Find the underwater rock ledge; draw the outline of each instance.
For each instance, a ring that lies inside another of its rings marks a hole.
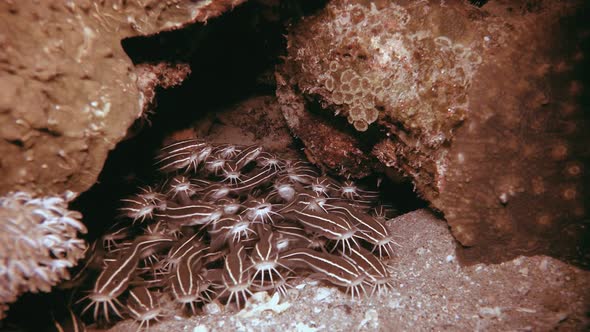
[[[0,3],[0,163],[3,175],[0,179],[0,193],[19,190],[45,194],[61,193],[67,190],[82,192],[94,184],[108,153],[122,139],[133,122],[149,109],[154,89],[159,86],[169,86],[169,79],[154,80],[143,71],[138,73],[121,45],[122,39],[137,36],[146,36],[181,28],[193,22],[205,22],[242,3],[245,0],[195,1],[172,1],[143,3],[138,1],[124,2],[109,2],[69,1],[65,2],[5,1]],[[162,76],[162,70],[169,69],[174,84],[178,84],[189,71],[173,66],[165,68],[155,64],[155,75]]]

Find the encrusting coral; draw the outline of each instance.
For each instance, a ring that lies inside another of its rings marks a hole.
[[[78,233],[86,233],[86,227],[80,222],[81,214],[75,211],[68,210],[67,203],[73,199],[75,195],[69,191],[61,197],[51,196],[36,198],[25,192],[12,192],[0,198],[0,319],[4,318],[4,311],[8,309],[8,304],[13,302],[22,294],[26,292],[49,292],[53,286],[62,280],[69,279],[68,269],[76,265],[77,261],[83,257],[86,249],[86,244],[84,240],[78,238]]]
[[[408,127],[412,124],[424,132],[441,136],[439,141],[431,144],[441,144],[448,132],[463,118],[467,102],[465,90],[475,69],[482,61],[481,57],[469,47],[443,36],[434,36],[430,33],[409,34],[411,13],[402,6],[392,3],[385,6],[371,3],[341,1],[327,6],[325,15],[311,18],[306,26],[317,31],[311,35],[299,34],[296,28],[290,36],[288,61],[283,71],[297,72],[297,85],[303,92],[318,95],[327,109],[328,105],[337,114],[342,113],[357,130],[363,132],[380,118],[395,115],[397,120]],[[429,56],[419,55],[416,50],[423,50],[435,47],[439,52]],[[424,97],[437,93],[436,104]],[[316,54],[326,54],[319,60]],[[418,112],[423,109],[430,110],[426,112]],[[443,128],[438,127],[444,121]]]
[[[166,316],[170,309],[159,303],[172,303],[178,309],[194,315],[205,303],[216,300],[242,308],[252,293],[263,291],[285,293],[294,278],[309,275],[345,290],[354,298],[366,294],[386,292],[392,285],[389,269],[383,260],[393,254],[393,239],[383,221],[391,216],[392,210],[381,204],[378,192],[362,189],[352,181],[338,181],[320,173],[303,160],[288,160],[267,152],[257,145],[248,146],[210,143],[199,139],[188,139],[163,147],[155,165],[164,176],[162,181],[150,187],[142,187],[138,193],[122,200],[122,219],[94,245],[98,252],[104,252],[104,263],[96,279],[89,279],[93,284],[89,294],[78,301],[82,315],[89,312],[100,325],[114,316],[134,318],[142,328]]]
[[[589,7],[585,1],[535,1],[539,6],[531,6],[530,1],[491,1],[482,10],[462,1],[396,1],[332,0],[323,9],[289,27],[285,62],[277,67],[277,96],[289,128],[300,138],[310,161],[333,172],[345,168],[353,177],[361,177],[376,170],[382,170],[393,179],[404,176],[412,180],[417,193],[443,214],[461,247],[458,256],[464,262],[500,262],[525,252],[529,254],[547,253],[587,265],[584,240],[588,236],[584,222],[588,214],[586,206],[588,150],[589,133],[585,113],[587,77],[583,75],[589,47],[589,21],[582,15]]]

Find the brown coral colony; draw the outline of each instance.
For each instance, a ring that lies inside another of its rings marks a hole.
[[[253,292],[266,291],[286,293],[294,277],[310,275],[344,290],[354,298],[369,293],[386,291],[392,286],[389,268],[382,260],[392,255],[395,242],[383,223],[393,212],[379,202],[379,193],[362,189],[352,181],[341,182],[321,174],[308,163],[300,160],[287,160],[264,151],[260,146],[245,146],[209,143],[197,138],[174,143],[162,149],[155,164],[165,179],[155,186],[141,188],[139,193],[123,200],[122,215],[127,220],[120,223],[95,244],[106,252],[103,267],[89,295],[81,299],[83,314],[91,313],[94,320],[110,322],[113,316],[129,316],[145,327],[165,314],[158,304],[161,294],[167,294],[185,313],[196,314],[203,303],[215,300],[241,308]]]

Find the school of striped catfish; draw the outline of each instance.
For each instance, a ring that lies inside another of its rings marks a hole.
[[[162,304],[163,300],[176,303],[176,313],[198,314],[204,304],[213,301],[238,309],[242,308],[252,293],[261,291],[287,293],[294,281],[306,277],[314,278],[339,288],[354,298],[387,292],[393,285],[390,267],[385,263],[394,253],[395,242],[384,222],[391,217],[392,210],[380,201],[379,192],[363,189],[350,180],[340,181],[322,174],[307,161],[280,158],[256,145],[213,144],[200,139],[190,139],[176,142],[162,148],[154,163],[163,179],[160,183],[139,188],[137,194],[122,199],[121,219],[100,239],[93,245],[87,265],[100,261],[99,268],[89,290],[77,300],[81,315],[104,326],[116,320],[129,317],[138,322],[138,329],[148,328],[169,314]]]

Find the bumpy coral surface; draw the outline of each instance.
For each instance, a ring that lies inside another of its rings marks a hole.
[[[337,114],[342,113],[357,131],[364,131],[379,118],[390,117],[400,121],[402,126],[409,127],[410,121],[421,127],[412,129],[430,133],[441,138],[432,144],[441,144],[450,130],[463,116],[467,104],[465,88],[469,85],[475,68],[482,62],[481,56],[471,48],[479,45],[463,45],[460,40],[454,40],[437,32],[424,30],[414,33],[423,22],[411,20],[410,10],[394,3],[383,6],[373,2],[353,1],[328,6],[323,15],[318,15],[307,22],[306,28],[311,26],[313,30],[300,34],[294,29],[289,55],[295,68],[291,69],[298,71],[297,84],[304,93],[317,94]],[[438,49],[436,53],[422,54],[426,49]]]
[[[587,213],[584,207],[585,173],[588,151],[588,133],[582,107],[587,100],[582,93],[587,81],[580,73],[585,69],[582,61],[588,52],[588,23],[577,12],[582,2],[523,1],[490,3],[482,10],[463,2],[417,1],[359,1],[337,0],[329,3],[324,10],[293,27],[288,37],[288,55],[277,73],[278,97],[289,126],[302,140],[312,153],[311,159],[324,166],[353,164],[360,159],[356,151],[375,156],[389,173],[402,173],[414,182],[417,192],[445,215],[458,241],[470,249],[463,252],[467,256],[495,261],[524,252],[547,252],[568,255],[583,253],[583,224],[570,228],[573,222],[583,220]],[[330,142],[345,131],[346,142],[357,142],[349,153],[340,153],[338,145],[323,145],[324,151],[317,147],[319,142]],[[345,117],[349,123],[344,130],[333,114]],[[349,172],[362,177],[366,170],[349,166]],[[321,120],[316,126],[310,117]]]
[[[383,261],[394,252],[395,241],[383,223],[393,212],[381,203],[378,192],[364,190],[352,181],[339,181],[322,175],[305,161],[287,159],[267,152],[257,145],[212,144],[197,138],[176,142],[163,148],[155,165],[164,176],[162,181],[149,187],[142,187],[136,195],[123,199],[121,211],[123,218],[94,247],[106,250],[105,262],[81,310],[82,315],[88,312],[99,322],[109,322],[115,316],[128,315],[142,325],[148,325],[173,312],[197,313],[203,304],[216,299],[222,303],[242,307],[252,293],[257,291],[286,292],[295,277],[310,275],[344,290],[354,298],[375,292],[386,292],[393,286],[389,268]],[[174,306],[165,308],[160,303],[170,303]]]
[[[0,319],[3,318],[3,312],[9,303],[14,302],[20,294],[27,292],[49,292],[52,286],[65,279],[69,279],[68,268],[75,266],[78,260],[83,257],[86,249],[86,243],[77,237],[79,233],[86,233],[86,228],[80,221],[81,216],[79,212],[68,210],[67,204],[73,197],[72,193],[59,197],[54,196],[35,198],[24,192],[14,192],[0,198],[0,308]]]

